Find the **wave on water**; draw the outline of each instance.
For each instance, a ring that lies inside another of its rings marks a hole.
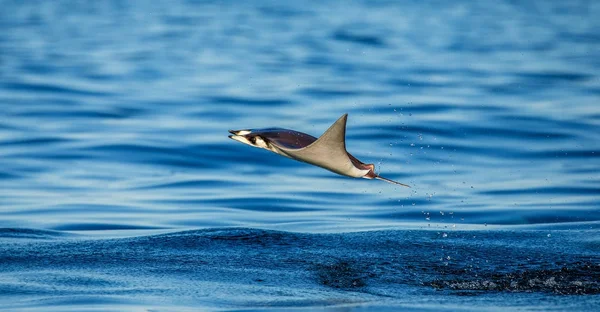
[[[43,239],[51,239],[61,237],[69,236],[72,234],[63,233],[65,232],[53,231],[36,229],[18,228],[0,228],[0,239],[7,238],[20,238]]]
[[[299,233],[243,228],[219,228],[123,238],[102,239],[79,236],[68,239],[43,239],[59,236],[60,232],[41,231],[28,229],[2,229],[0,233],[14,233],[0,237],[0,288],[5,296],[1,302],[27,306],[49,296],[60,298],[84,296],[101,300],[115,298],[140,298],[138,303],[151,304],[166,300],[186,306],[214,306],[237,307],[264,306],[298,306],[381,303],[399,305],[432,302],[442,300],[459,301],[462,295],[479,296],[485,305],[502,306],[500,299],[492,294],[531,294],[592,295],[590,302],[600,303],[600,242],[596,230],[564,231],[532,230],[479,230],[467,231],[401,230],[319,234]],[[42,238],[23,242],[15,238]],[[457,295],[446,300],[439,296]],[[414,297],[414,292],[421,293],[424,297]],[[553,249],[545,248],[552,243]]]

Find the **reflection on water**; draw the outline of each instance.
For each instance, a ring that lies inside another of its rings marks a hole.
[[[32,2],[6,1],[0,13],[0,228],[85,233],[109,236],[234,226],[308,233],[417,229],[452,231],[480,229],[537,229],[541,226],[595,228],[600,220],[600,135],[599,24],[600,6],[592,1],[545,1],[478,3],[468,2],[322,2],[282,3],[255,0],[249,3],[176,1],[161,3],[107,2],[84,3],[64,1]],[[283,127],[318,136],[343,113],[348,113],[347,148],[356,157],[379,168],[382,175],[412,185],[410,190],[378,181],[347,178],[228,140],[227,129]],[[456,275],[455,280],[431,278],[430,285],[450,290],[471,281]]]

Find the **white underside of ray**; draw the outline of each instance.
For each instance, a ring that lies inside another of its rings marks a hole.
[[[279,146],[276,147],[282,155],[301,161],[321,167],[341,175],[358,178],[365,176],[370,170],[362,170],[354,166],[348,155],[345,145],[345,132],[346,128],[347,114],[344,114],[320,137],[313,143],[305,147],[298,149],[291,149]]]
[[[229,137],[234,140],[242,143],[245,144],[255,147],[255,146],[247,140],[244,136],[238,135],[233,135]]]

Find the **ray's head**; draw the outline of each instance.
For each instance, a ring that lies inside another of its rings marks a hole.
[[[283,156],[293,158],[285,151],[283,149],[291,150],[304,148],[317,140],[310,135],[291,130],[279,128],[265,128],[262,129],[229,130],[230,135],[229,138],[242,143],[255,147],[265,149]]]
[[[254,147],[266,149],[271,150],[270,144],[268,139],[262,136],[260,132],[254,132],[250,129],[243,130],[229,130],[230,135],[229,138],[237,141]]]

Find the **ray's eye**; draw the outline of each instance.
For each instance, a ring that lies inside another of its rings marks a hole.
[[[263,148],[267,148],[268,144],[265,140],[265,139],[260,136],[257,135],[252,138],[251,142],[254,146]]]
[[[256,144],[256,137],[254,136],[249,139],[251,143]]]

